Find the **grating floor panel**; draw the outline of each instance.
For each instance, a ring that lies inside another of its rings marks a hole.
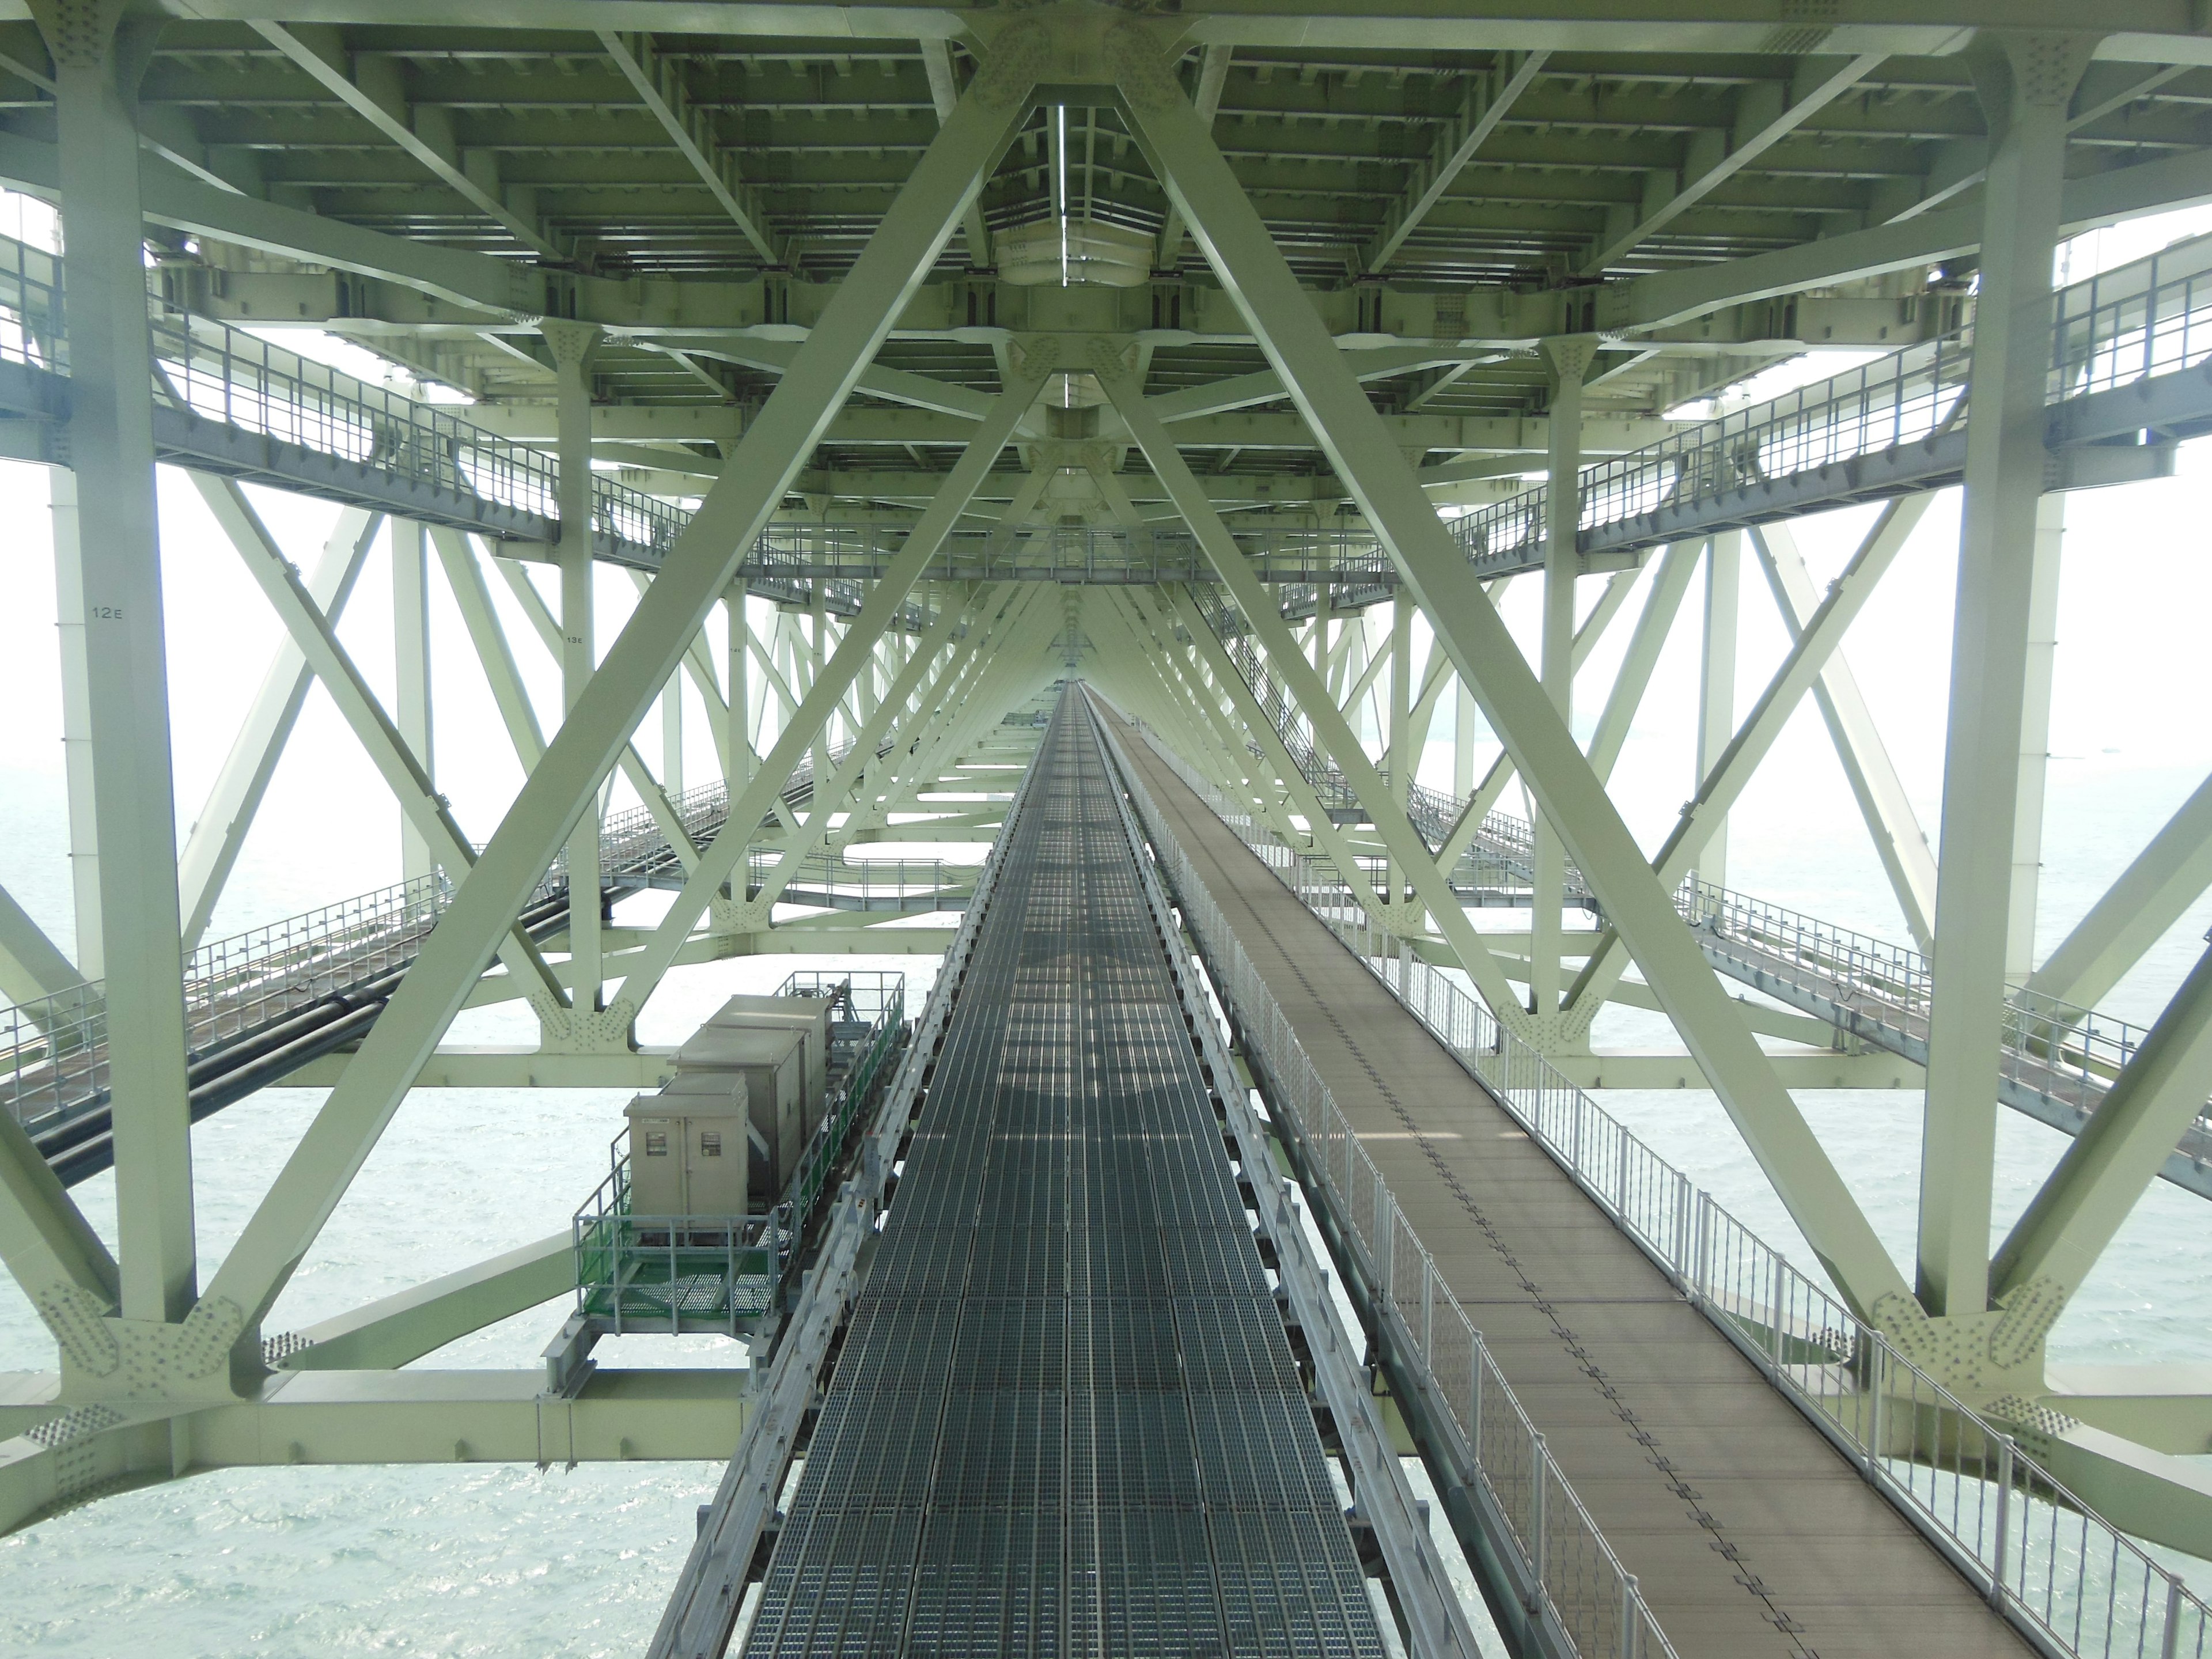
[[[1072,698],[1054,718],[1009,839],[877,1255],[855,1311],[746,1646],[746,1655],[1118,1656],[1178,1659],[1252,1655],[1380,1659],[1382,1646],[1307,1402],[1263,1273],[1094,734]]]

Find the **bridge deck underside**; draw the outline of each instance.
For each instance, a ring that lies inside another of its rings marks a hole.
[[[1382,1650],[1340,1499],[1263,1271],[1092,732],[1067,708],[1048,738],[978,938],[880,1244],[857,1305],[745,1650],[747,1654],[1305,1655],[1378,1659]]]
[[[1121,744],[1403,1207],[1602,1532],[1633,1573],[1677,1651],[1686,1655],[2024,1655],[2027,1648],[1935,1552],[1571,1182],[1451,1057],[1140,741]]]

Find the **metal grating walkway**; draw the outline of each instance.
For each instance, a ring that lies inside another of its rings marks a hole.
[[[1383,1648],[1307,1397],[1277,1315],[1093,732],[1066,699],[1035,762],[871,1273],[857,1305],[744,1650],[747,1655],[1273,1655],[1378,1659]]]

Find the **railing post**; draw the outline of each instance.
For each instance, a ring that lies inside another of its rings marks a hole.
[[[2182,1607],[2182,1589],[2179,1578],[2168,1575],[2165,1620],[2160,1645],[2160,1659],[2180,1659],[2179,1631]]]
[[[1774,1368],[1778,1375],[1783,1365],[1785,1350],[1784,1327],[1786,1310],[1784,1304],[1785,1261],[1779,1253],[1771,1253],[1771,1262],[1770,1294],[1771,1314],[1771,1353]]]
[[[1999,1437],[1999,1447],[1995,1542],[1991,1554],[1990,1599],[1991,1605],[2002,1612],[2004,1601],[2014,1457],[2014,1442],[2009,1435]]]
[[[1470,1370],[1470,1391],[1468,1427],[1469,1452],[1474,1468],[1479,1474],[1482,1467],[1481,1448],[1483,1374],[1486,1360],[1486,1346],[1481,1331],[1471,1330]]]
[[[1528,1546],[1532,1575],[1528,1610],[1533,1613],[1540,1612],[1546,1594],[1544,1582],[1547,1562],[1547,1480],[1548,1456],[1546,1437],[1540,1431],[1531,1435],[1532,1484]]]
[[[1641,1601],[1638,1581],[1634,1574],[1623,1573],[1620,1616],[1620,1659],[1636,1659],[1639,1644],[1641,1616]]]
[[[1882,1473],[1886,1432],[1884,1376],[1886,1346],[1877,1334],[1869,1333],[1868,1340],[1871,1345],[1869,1352],[1867,1387],[1869,1395],[1867,1414],[1865,1474],[1870,1484],[1879,1487]]]
[[[1421,1350],[1424,1362],[1432,1371],[1434,1367],[1433,1328],[1435,1273],[1432,1261],[1425,1255],[1423,1260]]]

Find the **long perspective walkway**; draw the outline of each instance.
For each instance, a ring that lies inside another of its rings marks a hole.
[[[1315,1421],[1260,1261],[1093,729],[1073,696],[1064,699],[1028,781],[876,1256],[858,1303],[744,1650],[748,1655],[1273,1655],[1378,1659],[1383,1647]]]
[[[1911,1652],[2019,1656],[2028,1650],[1966,1583],[1678,1292],[1428,1033],[1126,726],[1108,714],[1119,752],[1147,787],[1323,1077],[1570,1480],[1681,1655],[1841,1659]]]

